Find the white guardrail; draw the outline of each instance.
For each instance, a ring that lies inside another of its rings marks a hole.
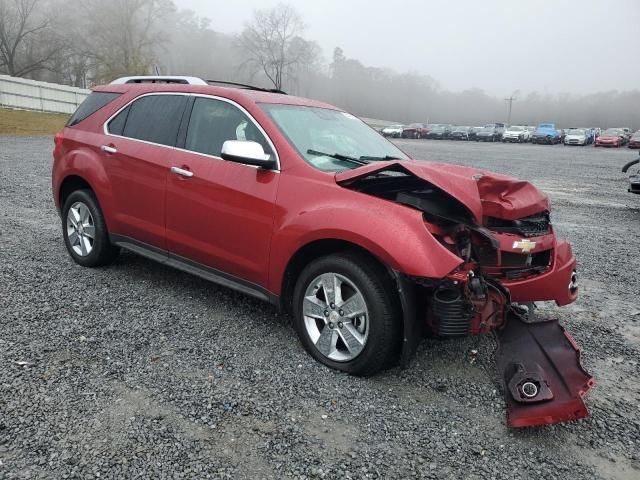
[[[52,83],[37,81],[5,75],[0,75],[0,107],[6,107],[20,109],[59,113],[72,114],[78,106],[89,94],[90,90]]]

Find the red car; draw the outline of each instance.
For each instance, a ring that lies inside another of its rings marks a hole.
[[[527,182],[473,168],[414,160],[357,118],[333,106],[264,89],[216,87],[191,77],[128,77],[95,89],[55,139],[52,179],[54,201],[61,215],[63,238],[72,260],[88,268],[109,264],[122,248],[270,302],[291,314],[294,327],[309,354],[327,366],[353,374],[370,375],[401,360],[406,366],[422,333],[445,337],[497,332],[501,343],[499,359],[509,396],[509,424],[518,426],[552,423],[588,415],[581,398],[594,382],[580,365],[578,348],[557,321],[527,322],[527,303],[551,299],[562,306],[577,300],[576,260],[568,242],[557,238],[549,218],[549,198]]]
[[[633,148],[631,149],[640,148],[640,130],[634,133],[630,138],[628,144],[628,148]]]
[[[625,141],[624,132],[619,129],[608,129],[603,132],[596,139],[594,146],[597,147],[601,146],[606,147],[614,147],[618,148],[624,145]]]
[[[401,135],[403,139],[404,138],[416,138],[414,139],[426,138],[427,134],[429,133],[430,129],[427,125],[420,123],[413,123],[409,125],[404,127]]]

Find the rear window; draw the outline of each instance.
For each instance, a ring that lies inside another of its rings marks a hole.
[[[118,97],[121,93],[99,92],[92,92],[81,104],[66,124],[67,128],[73,126],[85,119],[99,110]]]

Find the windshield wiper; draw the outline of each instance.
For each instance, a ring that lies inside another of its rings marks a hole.
[[[351,162],[360,166],[370,163],[365,160],[352,157],[336,153],[331,154],[311,149],[307,149],[307,154],[319,156],[324,156],[337,159],[339,160]]]
[[[359,159],[362,161],[384,161],[399,160],[399,158],[394,156],[386,155],[381,157],[379,156],[361,156]]]

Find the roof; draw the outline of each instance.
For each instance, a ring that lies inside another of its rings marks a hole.
[[[219,96],[233,100],[241,103],[246,102],[276,104],[308,106],[336,110],[342,110],[337,107],[326,103],[315,100],[283,94],[239,88],[226,87],[211,85],[202,85],[167,83],[131,83],[127,84],[108,84],[95,87],[93,91],[119,92],[123,93],[127,92],[138,91],[142,94],[144,93],[167,92],[173,92],[188,93]]]

